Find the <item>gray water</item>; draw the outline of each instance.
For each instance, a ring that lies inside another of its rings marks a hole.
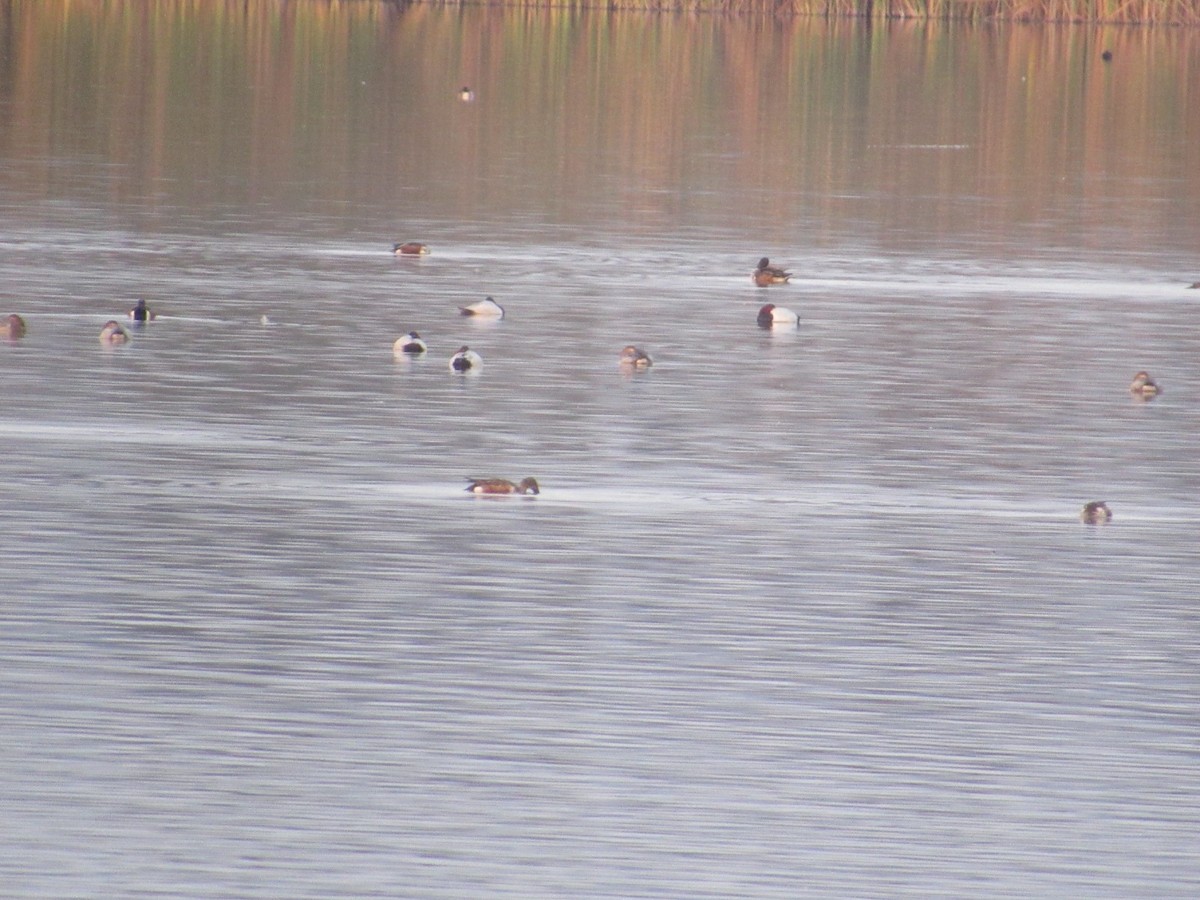
[[[1194,897],[1200,889],[1197,550],[1198,315],[1197,112],[1153,92],[1114,111],[1121,85],[1164,58],[1197,59],[1195,37],[1140,35],[1104,113],[1141,128],[1093,133],[1082,87],[1055,77],[1044,103],[1081,119],[998,118],[950,72],[898,110],[858,102],[891,78],[834,71],[835,99],[790,72],[688,96],[646,96],[644,77],[593,49],[655,35],[645,68],[675,71],[714,40],[811,55],[843,38],[866,53],[851,26],[797,26],[634,18],[570,20],[575,52],[534,65],[561,16],[415,10],[410,17],[295,5],[295,31],[317,46],[318,67],[269,58],[242,83],[238,65],[187,70],[191,110],[118,99],[181,90],[145,60],[156,47],[234,46],[252,20],[127,25],[111,10],[58,31],[15,21],[17,66],[1,105],[0,260],[6,308],[27,318],[29,336],[0,346],[0,533],[6,557],[0,616],[0,893],[13,896],[410,897]],[[1009,61],[1027,54],[1057,74],[1059,32],[953,33],[953,46],[1001,47],[982,75],[1025,93]],[[143,296],[160,315],[120,348],[101,346],[96,332]],[[477,498],[462,490],[472,475],[538,478],[539,497]],[[884,42],[885,70],[931,51],[921,32],[898,31]],[[801,313],[796,333],[761,331],[754,314],[768,300]],[[758,289],[748,277],[761,254],[797,271],[791,285]],[[502,322],[473,322],[456,309],[489,293],[507,308]],[[390,343],[411,328],[429,340],[427,357],[395,361]],[[479,375],[453,376],[446,360],[464,342],[485,358]],[[622,374],[616,356],[631,341],[655,358],[649,372]],[[1145,367],[1165,388],[1154,402],[1135,401],[1126,386]],[[1094,498],[1109,501],[1112,524],[1088,528],[1078,510]],[[93,51],[82,71],[59,65],[59,39]],[[429,257],[397,260],[389,247],[404,238],[428,241]],[[271,85],[329,104],[282,103]],[[747,119],[778,125],[779,138],[743,128]],[[473,105],[454,98],[464,78],[478,90]]]

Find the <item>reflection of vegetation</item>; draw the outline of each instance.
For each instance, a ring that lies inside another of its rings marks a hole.
[[[1200,24],[1200,0],[492,0],[495,6],[555,7],[579,10],[587,9],[756,13],[775,16],[794,15],[826,18],[843,17],[885,19],[922,19],[968,21],[1079,22],[1125,24]]]
[[[755,219],[792,221],[801,207],[819,224],[852,213],[883,222],[909,214],[889,200],[894,196],[949,198],[966,186],[985,201],[963,206],[938,198],[948,232],[967,214],[1034,221],[1078,189],[1062,173],[1086,172],[1086,189],[1110,197],[1119,215],[1122,192],[1136,191],[1141,161],[1176,157],[1185,179],[1178,196],[1195,196],[1200,163],[1195,94],[1200,81],[1200,34],[1192,29],[972,25],[746,16],[648,16],[576,10],[316,2],[152,2],[137,0],[11,0],[0,26],[0,157],[33,162],[21,172],[26,190],[53,195],[67,192],[59,169],[36,162],[84,155],[112,162],[111,189],[170,199],[192,189],[186,201],[244,204],[279,198],[296,204],[345,202],[409,208],[424,203],[450,218],[467,220],[484,209],[570,218],[574,210],[598,207],[651,223],[720,200],[679,186],[711,184],[743,191]],[[478,89],[479,101],[465,105],[456,98],[463,83]]]

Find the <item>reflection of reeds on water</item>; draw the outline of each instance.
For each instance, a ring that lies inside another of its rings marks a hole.
[[[1,89],[12,153],[52,159],[65,139],[74,152],[109,159],[123,192],[165,191],[172,204],[242,207],[250,198],[289,198],[300,178],[308,184],[307,209],[360,203],[404,210],[436,201],[439,215],[468,222],[482,207],[520,214],[533,208],[567,222],[580,210],[604,208],[626,228],[657,230],[677,220],[682,202],[703,212],[711,197],[684,191],[697,181],[729,185],[752,201],[756,223],[795,223],[799,196],[814,240],[833,240],[847,216],[895,234],[909,230],[914,210],[897,196],[925,197],[924,222],[941,235],[1042,220],[1079,201],[1063,167],[1083,172],[1084,199],[1135,212],[1143,161],[1160,158],[1167,147],[1181,159],[1180,199],[1200,191],[1200,146],[1190,112],[1199,76],[1194,29],[1099,27],[995,28],[896,21],[879,28],[864,19],[753,15],[665,17],[498,5],[453,9],[431,4],[155,3],[156,16],[132,17],[142,1],[18,3],[0,31],[10,57]],[[60,186],[49,166],[23,166],[25,191],[54,197]],[[445,240],[399,220],[376,243],[427,237],[437,255]],[[876,16],[903,3],[932,16],[946,0],[879,0],[861,8]],[[458,99],[463,83],[488,86],[471,105]],[[231,160],[249,161],[245,179],[227,178]],[[975,10],[994,10],[1002,0],[957,0]],[[978,203],[964,203],[963,185],[976,186]],[[220,60],[220,77],[196,60]],[[728,0],[731,11],[759,0]],[[712,8],[715,0],[677,0]]]
[[[601,8],[612,10],[723,12],[777,16],[788,15],[832,18],[915,19],[950,21],[1082,22],[1124,24],[1200,24],[1200,0],[491,0],[493,6],[552,7],[579,10]]]

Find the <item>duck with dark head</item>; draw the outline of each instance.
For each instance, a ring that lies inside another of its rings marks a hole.
[[[158,315],[150,309],[144,299],[139,299],[136,304],[128,313],[128,317],[135,322],[140,324],[155,320]]]
[[[758,265],[752,274],[752,282],[758,286],[763,287],[775,284],[787,283],[792,274],[779,267],[772,266],[768,257],[764,257],[759,260]]]
[[[799,321],[798,314],[788,308],[779,307],[774,304],[766,304],[760,308],[757,317],[757,324],[761,327],[767,329],[777,328],[794,329],[798,327]]]
[[[451,371],[460,374],[465,374],[479,371],[483,361],[481,356],[464,344],[450,359],[449,364]]]
[[[619,358],[619,364],[622,369],[631,370],[644,370],[649,368],[653,364],[651,357],[635,345],[627,345],[621,352]]]

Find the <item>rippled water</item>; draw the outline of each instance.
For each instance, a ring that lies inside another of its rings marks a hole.
[[[1054,244],[1013,225],[947,234],[929,217],[853,239],[876,222],[856,209],[833,225],[845,241],[780,240],[777,219],[733,236],[722,206],[743,222],[746,183],[680,180],[678,196],[712,194],[699,208],[678,207],[661,231],[604,204],[573,210],[568,228],[486,206],[475,223],[417,208],[420,235],[398,230],[389,202],[313,210],[274,198],[236,222],[204,199],[105,198],[123,182],[99,157],[44,158],[71,171],[65,185],[34,195],[15,152],[5,163],[0,262],[9,306],[27,317],[29,336],[0,346],[6,412],[0,422],[1,531],[7,564],[0,617],[3,891],[16,896],[1194,896],[1200,888],[1196,597],[1200,331],[1182,246],[1197,246],[1197,222],[1124,232],[1109,252],[1105,202],[1075,194],[1082,240]],[[161,315],[122,348],[101,347],[96,331],[143,295]],[[537,476],[540,497],[476,498],[461,490],[468,475]],[[1139,186],[1148,208],[1178,202],[1178,169],[1154,161]],[[789,286],[755,289],[748,270],[764,251],[798,271]],[[754,313],[767,299],[801,312],[798,333],[763,332]],[[456,308],[490,293],[508,310],[502,322],[463,320]],[[432,347],[426,358],[394,361],[390,342],[415,327]],[[1165,392],[1151,404],[1133,400],[1126,386],[1139,367],[1155,373]],[[465,342],[485,357],[479,376],[453,376],[446,359]],[[616,354],[632,341],[655,357],[649,372],[621,374]],[[1078,509],[1092,498],[1110,502],[1112,525],[1084,527]],[[429,258],[394,259],[391,240],[429,239]]]

